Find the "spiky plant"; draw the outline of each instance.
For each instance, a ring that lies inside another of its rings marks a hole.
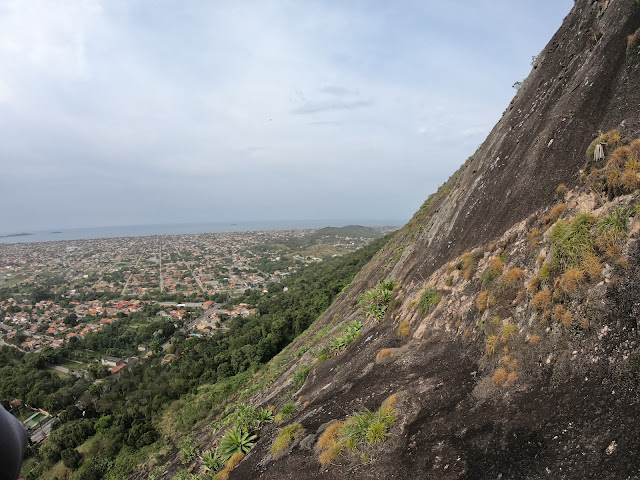
[[[261,408],[257,410],[257,418],[261,425],[273,422],[274,418],[274,414],[272,410]]]
[[[220,454],[215,450],[209,450],[204,453],[201,457],[203,466],[204,466],[206,472],[215,473],[221,470],[224,466],[224,461]]]
[[[237,453],[241,453],[246,454],[254,446],[257,439],[257,435],[252,435],[240,429],[230,429],[222,439],[219,446],[219,452],[224,461],[226,461]]]

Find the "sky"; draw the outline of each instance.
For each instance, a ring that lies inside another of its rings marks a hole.
[[[467,2],[360,0],[340,1],[246,0],[0,0],[0,234],[54,228],[234,221],[341,219],[373,223],[389,219],[402,224],[482,143],[516,92],[511,85],[529,75],[531,58],[542,50],[573,5],[573,0]]]

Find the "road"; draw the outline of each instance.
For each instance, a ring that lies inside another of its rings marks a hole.
[[[138,258],[138,259],[136,263],[132,269],[130,274],[127,279],[123,288],[121,295],[125,295],[124,294],[127,288],[131,278],[134,274],[135,270],[137,267],[145,252],[143,252]]]

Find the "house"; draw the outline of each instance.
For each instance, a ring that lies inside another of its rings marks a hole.
[[[124,364],[124,360],[120,358],[109,356],[105,356],[101,361],[103,365],[110,367],[115,367]]]
[[[127,365],[124,362],[120,364],[111,368],[110,371],[110,372],[112,375],[117,373],[121,370]]]

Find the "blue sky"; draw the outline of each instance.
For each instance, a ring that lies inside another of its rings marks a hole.
[[[407,220],[420,205],[479,146],[513,97],[512,83],[529,75],[531,57],[539,53],[574,4],[569,0],[468,2],[414,1],[281,1],[58,0],[0,0],[0,166],[3,172],[0,232],[109,225],[300,219]]]

